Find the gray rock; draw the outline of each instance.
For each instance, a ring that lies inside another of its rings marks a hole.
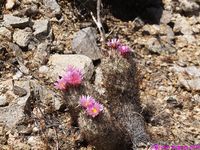
[[[187,73],[189,76],[194,77],[200,77],[200,68],[195,67],[197,66],[182,67],[175,65],[174,66],[170,68],[170,69],[176,73]]]
[[[19,81],[15,83],[15,84],[20,87],[26,89],[27,93],[25,96],[21,97],[14,97],[14,99],[10,102],[8,106],[0,108],[0,122],[2,122],[4,123],[10,128],[14,127],[17,124],[22,123],[25,118],[25,113],[29,113],[30,109],[30,90],[29,81]],[[8,93],[11,91],[7,91]],[[4,86],[6,86],[5,84]]]
[[[43,0],[44,5],[49,9],[53,12],[52,13],[56,15],[56,14],[60,14],[61,12],[60,6],[58,4],[56,0]]]
[[[50,48],[46,42],[42,43],[37,46],[37,49],[34,56],[33,63],[36,64],[44,65],[47,61],[49,56]]]
[[[42,39],[46,39],[49,34],[50,30],[50,24],[48,20],[38,20],[36,21],[35,21],[33,26],[34,32],[33,34],[37,37],[35,38]]]
[[[174,48],[173,45],[161,39],[155,38],[150,38],[147,42],[146,44],[146,48],[152,53],[161,54],[171,54],[176,52],[175,46]]]
[[[5,27],[0,27],[0,37],[5,37],[9,39],[10,41],[12,38],[12,34],[10,30],[9,30]]]
[[[28,45],[30,42],[32,38],[32,33],[30,28],[25,28],[27,29],[19,30],[15,31],[13,35],[13,41],[16,42],[19,46],[24,47],[28,46]]]
[[[4,23],[3,21],[3,25],[7,27],[8,25],[8,27],[11,26],[15,28],[24,28],[28,26],[29,26],[30,21],[29,18],[22,18],[14,16],[9,14],[5,14],[3,17]]]
[[[180,77],[179,79],[180,85],[184,86],[187,90],[192,91],[200,91],[200,78],[190,80],[186,80],[185,78]]]
[[[90,27],[86,28],[85,28],[81,30],[76,33],[72,42],[72,49],[78,54],[82,54],[87,56],[93,60],[96,60],[101,58],[101,52],[97,45],[96,40],[97,35],[95,34],[97,34],[95,29]]]
[[[7,102],[6,96],[0,95],[0,107],[8,105],[8,100]]]
[[[53,80],[57,80],[59,76],[63,75],[69,65],[82,69],[84,75],[84,79],[90,80],[93,74],[94,70],[94,66],[91,59],[89,57],[82,55],[63,55],[55,54],[51,56],[50,56],[48,64],[49,66],[49,70],[47,75],[53,79]]]

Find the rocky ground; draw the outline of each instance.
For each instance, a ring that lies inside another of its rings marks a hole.
[[[64,101],[62,93],[54,88],[53,84],[64,71],[67,65],[73,65],[80,68],[84,71],[84,80],[97,84],[101,77],[101,71],[99,71],[99,66],[103,61],[105,57],[113,57],[111,51],[108,47],[101,48],[100,36],[97,32],[98,30],[90,15],[89,10],[93,10],[94,7],[89,5],[84,1],[60,0],[9,0],[0,2],[0,111],[0,149],[93,149],[93,145],[85,140],[81,133],[79,126],[73,120],[68,107]],[[107,39],[118,38],[132,49],[133,53],[133,58],[136,63],[139,74],[137,79],[139,86],[139,96],[142,109],[140,112],[143,116],[146,122],[146,129],[151,138],[151,142],[156,143],[172,145],[192,145],[200,143],[200,65],[200,0],[177,0],[149,1],[143,5],[133,0],[122,5],[120,0],[104,2],[102,13],[102,20],[106,33]]]

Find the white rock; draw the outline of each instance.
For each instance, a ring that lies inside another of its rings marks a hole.
[[[31,149],[36,149],[34,150],[38,149],[38,150],[42,148],[42,150],[45,146],[44,142],[43,141],[40,136],[30,136],[28,139],[27,143],[30,145],[31,145]]]
[[[6,96],[0,95],[0,107],[3,106],[7,105],[8,103],[7,98],[6,100]]]
[[[47,66],[41,66],[39,69],[39,73],[47,73],[49,69]]]
[[[51,56],[50,56],[48,64],[49,66],[49,70],[47,75],[51,77],[53,80],[57,80],[59,77],[59,76],[63,75],[69,65],[82,69],[84,76],[85,79],[90,80],[93,74],[94,70],[94,66],[91,59],[89,57],[82,55],[63,55],[55,54]]]
[[[13,8],[15,4],[16,0],[7,0],[6,5],[5,5],[7,10],[9,10]]]

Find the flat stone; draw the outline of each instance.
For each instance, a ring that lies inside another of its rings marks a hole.
[[[200,77],[200,68],[195,67],[197,66],[182,67],[175,65],[174,66],[170,68],[170,69],[176,73],[187,73],[189,76],[194,77]]]
[[[53,14],[60,14],[61,12],[60,6],[58,4],[56,0],[43,0],[44,5],[49,9],[51,10]]]
[[[162,43],[156,38],[152,38],[148,39],[146,43],[146,47],[151,53],[160,54],[171,54],[176,52],[176,49],[170,44],[164,41],[162,41]]]
[[[15,31],[13,35],[13,41],[17,43],[19,46],[24,47],[28,46],[28,45],[30,42],[32,38],[32,34],[31,30],[28,30],[31,28],[25,28],[27,29],[19,30]]]
[[[97,45],[96,41],[97,33],[95,29],[96,28],[89,27],[81,30],[76,33],[72,42],[72,49],[78,54],[86,55],[87,56],[93,60],[96,60],[101,58],[101,52]]]
[[[47,39],[45,38],[49,35],[50,29],[50,24],[48,20],[39,20],[35,21],[33,26],[34,32],[33,34],[37,37],[35,38],[42,39]]]
[[[180,84],[186,88],[187,90],[192,91],[200,91],[200,78],[189,80],[187,80],[183,78],[179,78],[179,80]]]
[[[3,25],[7,27],[11,26],[15,28],[24,28],[28,26],[29,26],[30,21],[29,18],[22,18],[14,16],[9,14],[5,14],[3,17],[4,23],[3,21]]]
[[[7,37],[10,41],[12,38],[12,34],[10,30],[5,27],[0,27],[0,37]]]
[[[55,54],[51,56],[50,56],[48,64],[49,66],[49,70],[47,74],[50,77],[54,80],[56,80],[60,77],[59,76],[63,75],[67,68],[67,67],[71,65],[72,66],[76,67],[80,69],[82,69],[84,76],[85,79],[90,80],[93,74],[94,70],[94,66],[91,59],[89,57],[82,55],[72,55],[74,54],[64,55]]]

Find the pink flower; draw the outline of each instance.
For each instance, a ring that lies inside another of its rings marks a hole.
[[[56,89],[59,89],[64,91],[65,89],[66,91],[67,80],[66,82],[65,78],[61,77],[63,78],[57,80],[56,83],[54,83]]]
[[[94,105],[95,101],[95,99],[93,97],[89,96],[81,96],[79,101],[80,101],[81,106],[85,108],[87,108],[93,105]]]
[[[120,44],[121,46],[120,40],[115,38],[113,39],[112,39],[109,41],[107,43],[108,46],[114,49],[117,49]]]
[[[94,103],[94,104],[88,107],[87,107],[86,111],[88,115],[92,116],[93,118],[97,116],[102,110],[103,112],[103,105],[102,105],[97,102]]]
[[[119,51],[121,55],[124,55],[132,51],[130,49],[128,46],[124,45],[120,45],[118,48],[118,52]]]
[[[80,69],[75,68],[71,66],[69,66],[65,75],[64,76],[64,77],[67,82],[67,84],[72,85],[77,85],[81,84],[83,77],[83,75]]]

